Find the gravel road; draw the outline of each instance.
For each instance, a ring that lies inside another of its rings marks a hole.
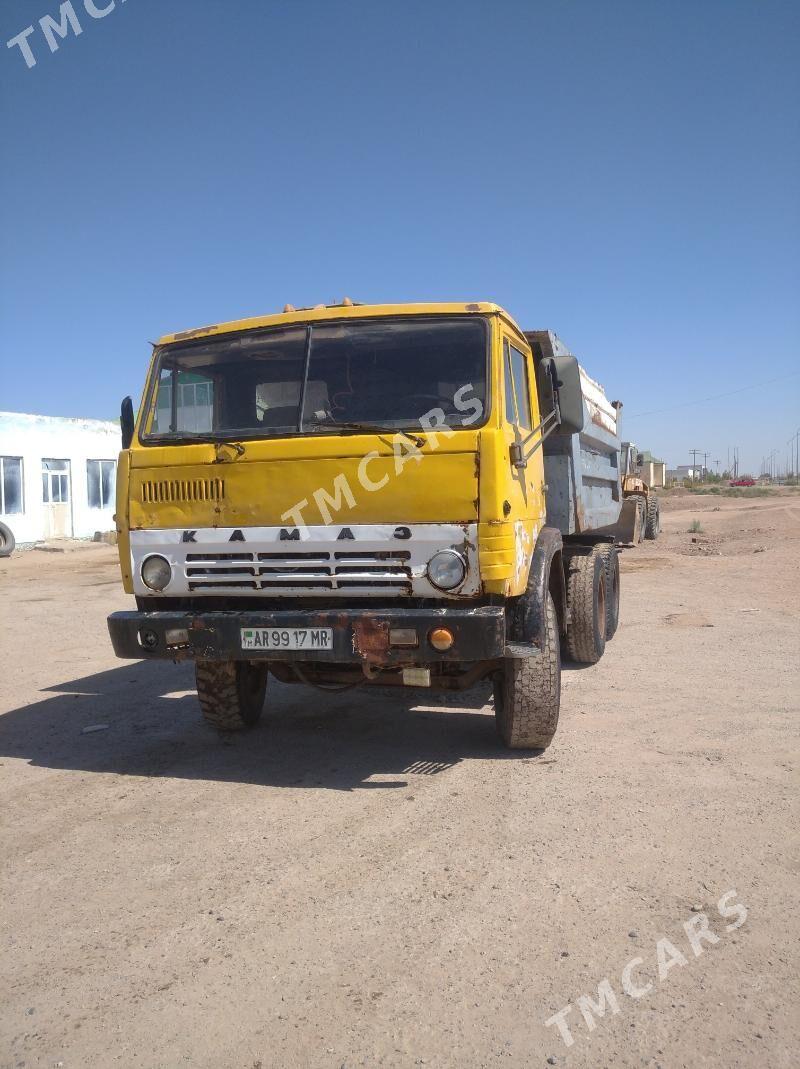
[[[223,741],[200,721],[190,667],[116,662],[107,639],[105,615],[125,606],[111,547],[21,553],[0,562],[0,808],[2,832],[0,1063],[3,1067],[330,1067],[635,1066],[794,1067],[798,1057],[797,769],[800,642],[800,494],[761,498],[669,497],[663,505],[664,536],[623,554],[621,628],[598,666],[565,671],[561,726],[553,746],[540,757],[505,753],[496,740],[488,690],[442,699],[419,690],[328,693],[270,683],[266,718],[255,732]]]

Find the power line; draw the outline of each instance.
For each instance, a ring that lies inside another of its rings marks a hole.
[[[769,385],[776,382],[799,375],[800,371],[795,371],[784,375],[730,391],[700,399],[690,401],[660,409],[635,414],[625,417],[626,422],[632,419],[643,417],[684,408],[731,396]]]

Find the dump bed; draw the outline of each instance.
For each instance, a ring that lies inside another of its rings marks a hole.
[[[545,439],[543,448],[546,489],[547,523],[567,535],[612,528],[619,520],[622,501],[619,465],[620,445],[618,426],[620,403],[608,401],[602,386],[580,368],[584,413],[584,428],[579,434],[561,434],[555,432]],[[557,336],[549,331],[532,331],[525,334],[533,350],[537,370],[543,358],[570,355],[568,350]]]

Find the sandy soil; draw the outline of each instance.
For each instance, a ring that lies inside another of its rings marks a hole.
[[[64,554],[29,552],[0,563],[0,786],[3,952],[0,967],[0,1065],[85,1067],[484,1066],[795,1066],[798,1058],[797,780],[800,637],[800,496],[721,500],[678,495],[665,502],[663,539],[624,553],[622,626],[599,666],[565,672],[561,727],[553,746],[539,758],[507,754],[497,743],[486,689],[452,701],[418,691],[329,694],[270,684],[270,715],[254,733],[223,742],[199,720],[190,667],[117,662],[106,638],[105,615],[129,602],[119,589],[112,548],[99,545]],[[577,1001],[607,978],[619,1005],[588,1028]],[[683,926],[702,913],[718,941],[693,952]],[[719,915],[717,901],[732,890],[748,911],[744,925]],[[546,1019],[569,1005],[570,1048]],[[640,999],[623,992],[622,969],[635,957],[632,991],[653,985]],[[695,517],[704,531],[687,533]]]

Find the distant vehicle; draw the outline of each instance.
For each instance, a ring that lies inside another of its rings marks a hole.
[[[749,477],[744,477],[730,481],[729,485],[732,487],[750,487],[755,485],[755,480]]]

